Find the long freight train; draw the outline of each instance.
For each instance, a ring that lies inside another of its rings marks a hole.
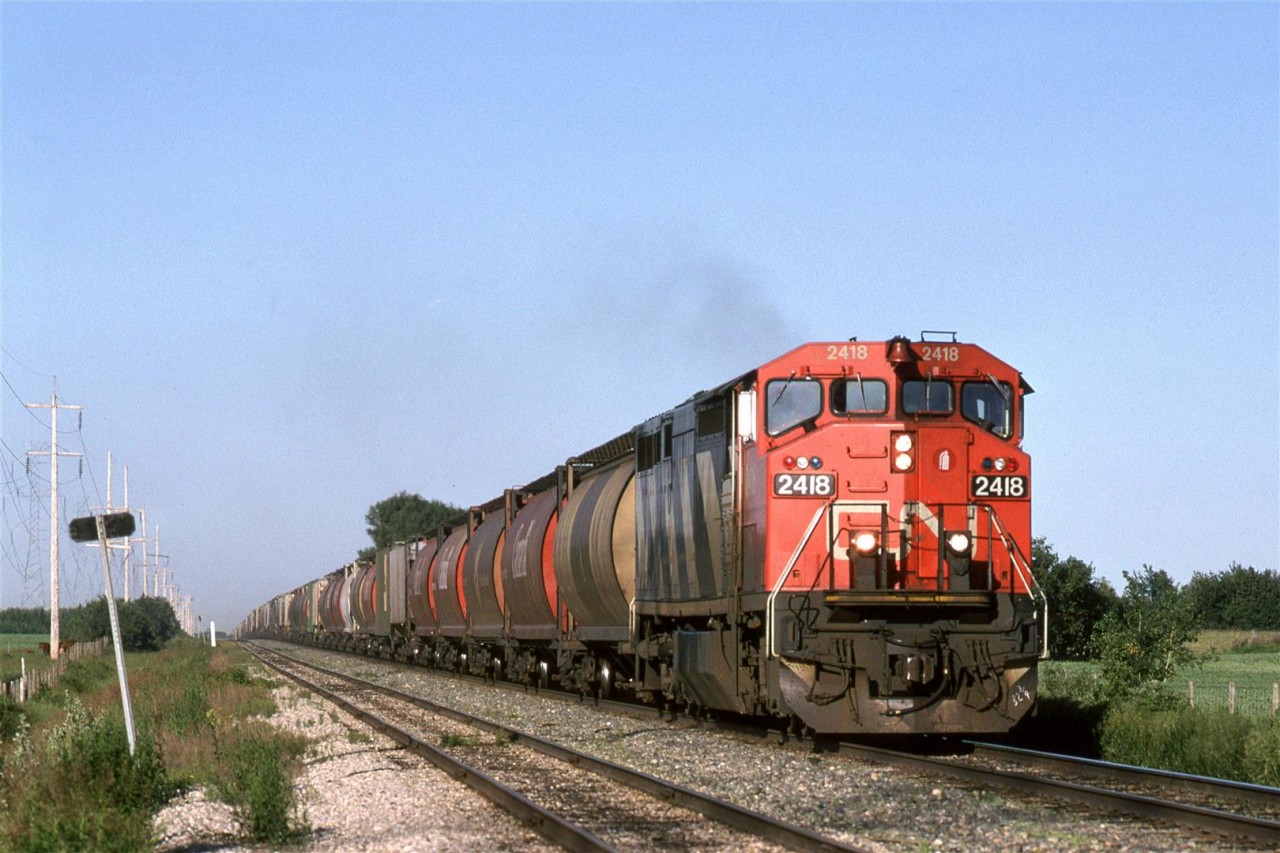
[[[1031,461],[1022,448],[1025,397],[1033,391],[1018,371],[976,345],[922,335],[920,341],[810,343],[713,388],[560,465],[551,473],[473,508],[426,538],[381,551],[372,564],[352,564],[261,605],[241,625],[241,636],[271,636],[378,654],[429,666],[602,695],[626,691],[639,700],[698,713],[711,709],[772,718],[821,733],[973,733],[1005,731],[1030,711],[1036,697],[1037,659],[1047,647],[1047,607],[1030,569]]]

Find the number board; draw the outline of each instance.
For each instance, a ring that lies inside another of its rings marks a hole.
[[[834,474],[822,473],[781,473],[774,476],[774,495],[781,497],[831,497],[835,494],[836,479]]]
[[[971,491],[974,498],[1024,498],[1028,496],[1028,486],[1027,477],[1020,475],[974,475],[971,481]]]

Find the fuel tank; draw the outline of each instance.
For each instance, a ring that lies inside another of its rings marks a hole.
[[[628,457],[619,463],[593,472],[582,479],[565,504],[555,533],[554,556],[555,575],[559,590],[574,619],[579,640],[615,641],[628,639],[630,606],[635,593],[635,516],[634,457]]]
[[[432,538],[422,543],[410,570],[407,582],[407,593],[408,605],[414,633],[419,636],[428,636],[436,633],[438,625],[431,607],[429,585],[430,570],[438,551],[438,539]]]
[[[553,558],[558,505],[557,490],[553,488],[538,494],[520,510],[510,527],[507,546],[503,550],[501,562],[501,576],[510,623],[510,633],[516,640],[552,640],[558,635],[555,614],[557,588]]]
[[[459,582],[461,563],[468,546],[468,528],[464,525],[455,529],[446,537],[432,566],[430,578],[430,587],[434,611],[441,635],[449,637],[463,637],[467,630],[465,594]]]
[[[506,525],[505,511],[501,508],[489,513],[473,533],[462,563],[461,580],[471,636],[486,639],[501,638],[505,627],[503,612],[503,590],[499,569],[505,541]]]

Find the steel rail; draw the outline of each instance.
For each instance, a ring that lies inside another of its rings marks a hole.
[[[1037,777],[1029,774],[963,765],[953,761],[858,744],[840,743],[839,751],[869,760],[948,776],[968,782],[999,787],[1148,818],[1154,818],[1229,836],[1280,846],[1280,822],[1141,795],[1105,789],[1064,780]]]
[[[269,651],[295,664],[368,690],[372,690],[428,711],[525,745],[539,752],[722,823],[741,831],[795,850],[806,851],[861,853],[864,849],[845,844],[804,828],[670,782],[552,742],[520,730],[432,702],[424,698],[289,656],[274,650]],[[310,684],[296,675],[285,672],[300,683]],[[319,688],[327,696],[333,696],[332,692]],[[350,704],[344,700],[337,700],[346,707]]]
[[[317,693],[430,762],[455,779],[464,783],[549,841],[571,851],[613,851],[612,847],[588,831],[574,825],[482,772],[459,761],[440,749],[422,740],[334,692],[268,660],[261,652],[267,652],[297,663],[286,655],[242,642],[241,646],[266,666],[290,678],[308,690]]]
[[[1280,789],[1262,785],[1104,761],[1076,756],[1052,753],[992,743],[963,740],[963,744],[972,748],[975,755],[980,754],[993,759],[1009,759],[1027,764],[1080,772],[1138,783],[1157,782],[1163,786],[1215,797],[1264,805],[1280,812]]]

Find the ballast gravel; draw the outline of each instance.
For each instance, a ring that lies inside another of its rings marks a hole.
[[[283,645],[289,654],[427,698],[789,821],[867,851],[1232,851],[1249,849],[1177,827],[994,790],[985,790],[843,756],[813,753],[801,744],[785,745],[680,719],[674,721],[641,712],[629,715],[535,693],[501,689],[405,665]],[[322,851],[548,850],[548,844],[472,791],[320,699],[283,684],[280,679],[276,724],[314,740],[297,791],[313,835],[300,849]],[[233,843],[238,830],[229,808],[205,801],[197,792],[170,806],[156,820],[164,851],[212,849],[227,851],[266,849]]]
[[[480,850],[545,851],[558,850],[495,805],[388,738],[328,702],[279,677],[274,692],[278,710],[270,721],[279,728],[306,737],[310,742],[295,789],[298,804],[293,821],[310,829],[292,849],[338,853],[380,853],[424,851],[463,853]],[[199,850],[232,853],[269,850],[273,847],[242,842],[244,834],[231,806],[206,799],[203,791],[193,791],[169,804],[155,819],[159,851],[174,853]]]

